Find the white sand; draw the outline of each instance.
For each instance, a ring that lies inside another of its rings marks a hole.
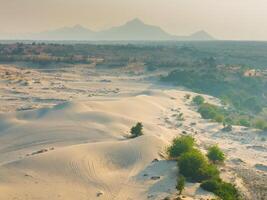
[[[207,145],[217,143],[224,149],[229,158],[225,167],[225,179],[235,165],[232,160],[241,159],[245,166],[253,168],[255,164],[267,165],[266,150],[266,142],[261,141],[262,135],[252,130],[245,131],[236,126],[236,133],[224,133],[220,131],[221,126],[201,119],[190,102],[185,100],[185,94],[196,95],[190,92],[159,88],[146,81],[142,80],[145,76],[136,76],[130,77],[124,73],[119,76],[116,70],[112,74],[108,72],[98,72],[90,68],[81,68],[69,69],[59,75],[51,74],[33,70],[30,74],[35,74],[34,78],[38,79],[41,83],[32,83],[33,76],[28,75],[22,70],[10,68],[21,75],[23,80],[30,81],[32,86],[19,85],[14,81],[19,75],[9,76],[0,80],[1,94],[1,108],[2,112],[11,111],[0,115],[0,199],[7,200],[52,200],[56,199],[73,200],[103,199],[108,200],[125,200],[162,199],[175,194],[175,184],[178,171],[175,162],[165,160],[162,156],[171,139],[184,131],[195,136],[203,151]],[[214,196],[201,190],[198,184],[188,184],[184,193],[187,199],[207,199]],[[144,136],[133,139],[127,139],[131,126],[139,121],[144,124]],[[14,111],[19,107],[29,105],[31,109],[35,105],[38,109],[19,111]],[[185,121],[178,121],[174,115],[180,112],[184,113]],[[50,84],[56,80],[61,85],[66,85],[60,89],[55,88]],[[7,70],[6,66],[1,66],[0,72]],[[218,103],[216,99],[206,96],[211,101]],[[108,79],[113,81],[108,83],[102,79]],[[27,94],[25,98],[21,98],[23,92]],[[151,162],[157,158],[159,162]],[[192,122],[198,123],[193,127]],[[261,146],[260,150],[254,146]],[[230,181],[239,181],[236,178]],[[44,151],[36,154],[40,150]]]

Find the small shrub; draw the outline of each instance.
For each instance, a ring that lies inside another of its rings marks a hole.
[[[199,151],[195,149],[191,151],[183,154],[178,161],[178,166],[181,174],[188,178],[189,178],[193,181],[199,182],[213,178],[218,178],[219,176],[219,172],[215,165],[209,164],[208,161],[204,155]]]
[[[205,189],[204,190],[212,192],[218,190],[220,187],[220,180],[212,179],[205,181],[201,184],[201,188]]]
[[[171,200],[170,197],[166,197],[162,200]]]
[[[191,97],[191,95],[190,94],[186,94],[185,97],[185,99],[189,100]]]
[[[202,96],[198,95],[193,98],[193,102],[197,105],[202,105],[205,101],[205,100]]]
[[[184,153],[188,152],[192,150],[195,142],[193,137],[189,136],[180,136],[182,137],[177,137],[173,139],[172,144],[169,148],[168,146],[167,152],[170,158],[176,158],[180,156]]]
[[[142,123],[138,122],[135,126],[132,127],[130,132],[132,137],[135,138],[133,137],[137,137],[143,135],[142,128],[143,130],[143,126]]]
[[[181,113],[177,116],[177,120],[180,121],[184,121],[185,120],[183,116],[183,113]]]
[[[177,184],[176,188],[179,192],[179,195],[181,195],[183,190],[184,190],[185,186],[185,180],[184,176],[179,176],[177,180]]]
[[[255,128],[263,130],[267,130],[267,122],[263,121],[265,120],[259,119],[255,121],[257,122],[254,123]]]
[[[215,162],[223,162],[225,160],[225,156],[221,149],[216,145],[211,147],[208,150],[207,157],[208,157],[210,161]]]
[[[251,126],[250,122],[246,119],[240,119],[239,121],[239,125],[246,127],[250,127]]]
[[[232,125],[225,125],[223,129],[222,130],[222,131],[227,132],[231,132],[232,130]]]
[[[199,107],[198,112],[201,114],[202,118],[207,119],[215,119],[216,116],[218,116],[218,114],[215,106],[211,104],[206,103],[204,104],[203,104]]]
[[[221,123],[224,121],[224,116],[220,114],[217,114],[214,119],[216,122]]]
[[[225,120],[223,122],[224,126],[229,125],[233,125],[233,119],[229,117],[225,118]]]
[[[240,196],[239,193],[235,187],[235,186],[230,183],[223,182],[221,179],[212,179],[207,181],[206,181],[201,184],[201,187],[205,190],[211,192],[212,192],[218,196],[223,200],[240,200]]]
[[[219,178],[219,171],[215,165],[211,164],[208,164],[199,169],[198,180],[200,181],[212,179],[217,178]]]
[[[196,150],[192,150],[192,151],[185,153],[181,156],[178,162],[179,169],[181,174],[188,178],[190,178],[195,181],[200,181],[200,179],[201,179],[199,175],[200,173],[200,169],[206,166],[207,165],[207,161],[205,157],[200,151]]]

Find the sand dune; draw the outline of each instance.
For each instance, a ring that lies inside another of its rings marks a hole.
[[[163,86],[158,87],[135,77],[120,76],[108,74],[106,78],[113,81],[108,83],[99,81],[100,76],[91,82],[85,77],[66,71],[60,76],[62,80],[52,74],[41,74],[34,72],[35,76],[44,79],[28,88],[28,86],[13,86],[21,88],[8,91],[9,85],[5,86],[6,80],[0,83],[6,98],[1,99],[5,107],[1,107],[1,111],[9,110],[10,112],[0,114],[0,200],[54,200],[58,199],[71,200],[92,200],[96,199],[113,200],[161,200],[168,196],[172,197],[176,192],[175,187],[178,170],[174,161],[168,161],[163,158],[165,149],[173,137],[183,134],[189,134],[195,137],[200,148],[205,151],[208,145],[217,143],[225,152],[228,158],[223,169],[223,178],[238,185],[241,190],[250,195],[237,175],[241,176],[251,183],[255,182],[255,174],[262,178],[257,180],[258,185],[265,181],[267,161],[266,156],[266,134],[253,130],[235,126],[233,132],[226,133],[221,131],[222,125],[201,119],[191,101],[184,98],[185,94],[197,95],[191,92],[171,89]],[[215,196],[200,189],[199,184],[187,183],[184,194],[186,199],[208,199]],[[140,120],[144,126],[144,136],[133,139],[128,138],[130,128]],[[68,85],[59,90],[51,87],[46,90],[39,90],[49,84],[51,80],[58,81],[62,85]],[[12,73],[19,73],[24,79],[31,80],[26,71],[13,69]],[[220,104],[219,100],[209,96],[204,95],[206,100],[215,104]],[[17,109],[17,105],[30,106],[30,110]],[[180,122],[177,118],[178,113],[183,113],[184,120]],[[21,98],[21,93],[15,93],[24,91],[27,97]],[[250,169],[250,173],[245,172]],[[76,73],[80,71],[75,69]]]
[[[168,145],[168,140],[158,136],[163,130],[153,124],[166,106],[165,98],[159,96],[155,97],[142,94],[134,97],[130,97],[100,101],[80,102],[69,102],[57,105],[53,107],[35,110],[10,113],[1,115],[1,165],[0,176],[3,180],[0,186],[1,192],[0,197],[7,199],[26,198],[33,199],[96,199],[145,199],[149,194],[152,198],[154,192],[163,195],[162,189],[158,191],[155,187],[161,188],[161,183],[150,190],[150,184],[158,182],[150,179],[153,173],[147,177],[142,174],[145,168],[150,166],[155,158],[160,159],[159,154]],[[130,139],[126,137],[131,126],[138,121],[142,121],[145,126],[145,135],[135,139]],[[166,176],[164,182],[171,182],[165,186],[167,195],[175,186],[175,173],[172,177],[166,173],[154,173],[154,176]],[[164,172],[169,171],[173,173],[177,171],[175,162],[163,162],[158,170],[162,168]],[[48,150],[43,152],[37,153],[40,149]]]
[[[5,194],[7,198],[12,198],[16,196],[25,197],[30,191],[30,198],[57,199],[59,195],[63,199],[95,199],[98,194],[100,199],[126,199],[130,197],[134,199],[139,199],[138,194],[146,191],[146,188],[135,179],[141,169],[150,164],[151,160],[157,156],[157,153],[162,145],[162,141],[154,137],[145,136],[136,140],[113,142],[101,142],[89,144],[75,145],[41,154],[19,161],[13,162],[3,166],[4,173],[13,175],[7,178]],[[16,188],[18,184],[26,184],[26,187]],[[49,196],[43,191],[49,191]],[[150,143],[157,144],[150,147]],[[16,193],[13,192],[14,186],[16,189]]]

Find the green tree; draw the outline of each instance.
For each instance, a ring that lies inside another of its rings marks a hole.
[[[225,160],[225,156],[221,149],[216,145],[212,146],[208,149],[207,157],[208,157],[210,161],[215,162],[223,162]]]
[[[179,191],[179,195],[181,195],[183,190],[184,190],[185,186],[185,180],[184,176],[179,176],[177,180],[177,182],[176,189]]]
[[[240,195],[238,191],[235,186],[230,183],[223,182],[221,179],[217,178],[218,179],[212,179],[205,181],[201,184],[201,188],[202,188],[207,191],[212,192],[215,194],[223,200],[241,200]]]
[[[201,152],[197,150],[194,150],[183,154],[180,158],[178,162],[178,166],[181,174],[182,174],[186,177],[190,178],[193,180],[197,181],[200,179],[199,176],[200,169],[206,166],[207,165],[207,161],[205,157]]]
[[[181,174],[188,178],[192,179],[192,181],[194,181],[201,182],[201,181],[219,177],[219,172],[217,168],[213,165],[208,163],[208,161],[204,155],[198,150],[193,150],[191,151],[183,154],[178,161],[178,166]]]
[[[217,114],[214,119],[216,122],[221,123],[224,121],[224,116],[220,114]]]
[[[197,105],[200,105],[204,103],[205,101],[205,100],[202,96],[198,95],[193,98],[193,102]]]
[[[177,137],[173,139],[172,144],[169,148],[168,146],[167,152],[170,158],[176,158],[180,156],[184,153],[188,152],[192,150],[195,143],[195,141],[193,137],[189,136],[180,136],[182,137]]]
[[[239,125],[246,127],[250,127],[251,125],[249,121],[249,120],[243,118],[239,120]]]
[[[199,181],[212,179],[213,178],[218,178],[219,176],[219,171],[215,165],[211,164],[206,164],[206,165],[199,169],[198,173],[198,177],[197,177]]]
[[[140,122],[139,122],[134,126],[132,127],[130,132],[132,136],[133,137],[137,137],[143,135],[142,129],[143,131],[143,124]]]
[[[259,119],[255,121],[254,126],[259,129],[263,130],[267,130],[267,122],[263,121],[265,120]]]
[[[231,125],[233,125],[233,119],[229,117],[227,117],[226,119],[225,117],[224,123],[223,121],[224,126]]]
[[[215,119],[218,114],[218,113],[215,106],[207,103],[203,104],[199,107],[198,112],[201,114],[202,118],[207,119]]]

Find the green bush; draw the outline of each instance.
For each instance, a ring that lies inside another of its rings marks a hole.
[[[194,148],[194,139],[189,136],[181,136],[183,137],[173,139],[173,144],[168,148],[169,156],[172,152],[175,156],[179,157],[178,161],[178,165],[181,176],[177,179],[177,183],[176,188],[181,194],[183,189],[185,185],[185,181],[184,177],[188,178],[190,181],[201,182],[201,187],[206,190],[214,193],[223,200],[239,200],[239,194],[236,188],[232,184],[224,182],[220,179],[220,175],[219,171],[215,165],[208,162],[207,157],[198,150]],[[212,161],[224,161],[225,157],[222,151],[217,146],[213,146],[209,148],[207,156]]]
[[[205,101],[205,100],[202,96],[198,95],[193,98],[193,102],[197,105],[200,105],[204,103]]]
[[[199,151],[198,150],[194,150],[183,154],[180,158],[178,162],[179,169],[181,174],[182,174],[186,177],[189,177],[193,179],[199,175],[199,169],[206,166],[207,165],[207,161],[203,154]]]
[[[187,70],[181,69],[176,69],[169,73],[166,77],[162,78],[163,81],[171,82],[177,85],[186,87],[194,91],[211,95],[220,98],[228,105],[236,109],[236,111],[243,111],[249,115],[252,114],[259,114],[263,109],[267,107],[267,103],[265,98],[263,94],[266,92],[266,79],[257,77],[246,77],[240,76],[240,73],[244,74],[241,69],[239,72],[233,73],[232,69],[223,72],[219,69],[214,69],[212,70],[199,71],[198,69]]]
[[[254,126],[255,128],[263,130],[267,130],[267,122],[261,119],[259,119],[255,121]]]
[[[207,157],[208,157],[210,161],[215,162],[223,162],[225,160],[225,156],[221,149],[216,145],[211,147],[208,150]]]
[[[226,125],[233,125],[234,123],[232,118],[228,117],[226,118],[225,119],[223,123],[224,123],[224,127]]]
[[[217,114],[214,119],[216,122],[221,123],[224,121],[224,116],[221,114]]]
[[[199,150],[193,149],[192,151],[182,154],[178,162],[178,166],[181,174],[190,179],[193,181],[199,182],[213,178],[215,178],[219,177],[219,172],[215,165],[209,164],[207,159],[206,158]]]
[[[190,136],[180,136],[182,137],[177,137],[173,139],[172,144],[169,148],[168,146],[167,152],[170,158],[176,158],[180,156],[184,153],[188,152],[192,150],[195,143],[194,138],[193,138]]]
[[[227,132],[232,131],[232,125],[239,125],[247,127],[252,127],[263,130],[267,130],[267,122],[260,118],[256,120],[252,124],[252,119],[249,118],[249,116],[245,116],[240,112],[235,112],[224,109],[212,104],[206,103],[201,103],[203,104],[199,105],[198,111],[203,119],[210,119],[214,121],[219,123],[223,123],[224,127],[222,130]]]
[[[239,192],[237,190],[234,185],[233,185],[229,183],[224,182],[220,179],[210,179],[212,180],[208,180],[202,183],[201,186],[203,189],[213,193],[220,197],[223,200],[239,200],[240,198]]]
[[[204,190],[212,192],[218,190],[220,187],[220,181],[222,180],[218,179],[220,180],[215,179],[212,179],[205,181],[201,184],[201,188],[205,189]]]
[[[217,107],[211,104],[205,103],[203,104],[199,107],[198,112],[201,114],[202,118],[207,119],[215,119],[219,114],[216,108]]]
[[[179,192],[179,194],[180,196],[183,190],[184,190],[185,184],[185,180],[184,176],[179,176],[177,180],[177,183],[176,188]]]
[[[142,123],[138,122],[135,126],[132,127],[130,132],[132,137],[137,137],[143,135],[142,128],[143,130],[143,126]]]
[[[239,125],[246,127],[250,127],[251,125],[249,121],[249,120],[242,118],[243,119],[239,119]]]
[[[215,165],[211,164],[208,164],[203,167],[199,169],[198,180],[200,181],[212,179],[217,178],[219,178],[219,171]]]

